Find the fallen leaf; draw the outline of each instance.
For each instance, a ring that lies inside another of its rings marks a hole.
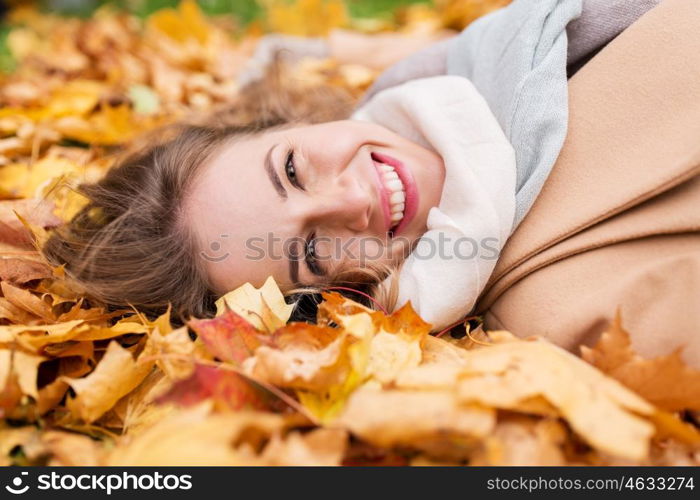
[[[19,247],[33,249],[33,236],[17,215],[21,215],[27,222],[41,228],[49,228],[58,226],[62,221],[53,214],[53,204],[49,202],[41,200],[23,199],[25,200],[0,201],[0,242],[7,243]]]
[[[41,439],[51,457],[49,461],[49,466],[98,466],[102,465],[102,456],[104,452],[96,441],[87,436],[79,434],[59,431],[48,431],[42,434]]]
[[[8,301],[17,307],[22,309],[46,321],[52,322],[56,319],[50,304],[40,298],[29,291],[12,285],[4,280],[0,285],[3,295]]]
[[[257,461],[256,465],[275,466],[296,466],[300,465],[311,466],[333,466],[340,465],[344,454],[348,438],[347,432],[342,429],[327,429],[323,428],[314,430],[303,435],[297,432],[290,433],[283,438],[278,434],[274,434]]]
[[[156,363],[166,376],[172,380],[177,380],[188,377],[194,369],[194,363],[196,348],[195,343],[190,339],[188,331],[186,327],[182,327],[165,334],[161,334],[160,330],[156,327],[151,333],[151,340]]]
[[[302,36],[322,36],[327,34],[332,28],[344,26],[348,21],[348,16],[345,5],[341,0],[296,0],[290,3],[282,0],[263,0],[262,3],[267,9],[266,21],[270,29],[276,32]]]
[[[14,352],[12,363],[13,371],[16,375],[18,384],[24,394],[31,396],[38,401],[37,377],[39,365],[48,358],[27,353],[18,350]]]
[[[210,406],[205,403],[181,411],[162,420],[133,438],[127,440],[107,456],[107,464],[113,466],[183,466],[250,465],[253,457],[250,453],[241,454],[237,451],[236,442],[247,433],[256,432],[268,436],[284,428],[285,424],[284,418],[275,414],[243,411],[234,413],[211,414]]]
[[[680,348],[670,354],[652,359],[645,359],[635,353],[631,346],[629,335],[622,326],[619,314],[607,332],[603,333],[596,345],[591,348],[581,345],[582,357],[591,364],[631,389],[658,407],[671,411],[689,409],[700,410],[700,371],[692,369],[683,361]]]
[[[651,416],[655,409],[648,403],[615,381],[606,377],[583,361],[567,352],[543,341],[525,341],[501,344],[470,351],[467,367],[458,380],[457,390],[461,401],[478,403],[492,407],[517,410],[521,401],[540,395],[559,411],[577,433],[596,448],[618,456],[639,460],[648,455],[650,438],[654,435],[654,425],[642,416]]]
[[[435,447],[441,441],[453,445],[466,455],[479,439],[486,437],[493,429],[496,422],[496,415],[493,409],[476,405],[460,404],[450,391],[391,390],[382,390],[368,385],[357,390],[350,396],[342,413],[333,423],[348,428],[354,434],[375,445],[383,447],[408,446],[419,449]]]
[[[293,310],[293,305],[286,304],[284,297],[273,278],[269,277],[262,286],[258,289],[247,283],[219,298],[216,303],[217,315],[223,315],[227,308],[233,311],[251,323],[256,329],[266,331],[271,333],[286,324]]]
[[[0,343],[7,343],[16,341],[29,350],[39,350],[44,346],[53,343],[63,342],[74,338],[83,328],[87,328],[83,320],[74,320],[67,322],[52,324],[0,326]]]
[[[561,466],[567,464],[567,459],[563,452],[564,445],[568,438],[566,428],[556,420],[536,420],[520,417],[511,417],[497,425],[485,442],[483,451],[475,456],[470,464],[475,465],[522,466]]]
[[[234,371],[216,367],[197,364],[192,375],[188,378],[175,383],[168,392],[158,399],[158,403],[174,403],[186,407],[198,404],[205,400],[209,400],[232,410],[238,410],[242,409],[280,411],[287,406],[266,389],[244,375]]]
[[[114,405],[119,399],[130,392],[146,377],[153,365],[153,361],[138,363],[133,357],[131,353],[122,347],[117,342],[111,341],[104,356],[97,365],[92,373],[85,377],[77,379],[68,377],[61,378],[76,392],[76,397],[68,400],[68,406],[75,415],[86,422],[90,423],[95,421]]]
[[[36,261],[26,259],[14,258],[0,258],[0,280],[9,282],[15,285],[24,285],[31,281],[39,279],[47,278],[51,276],[51,269],[46,265]]]
[[[251,356],[254,350],[262,344],[258,337],[260,332],[247,321],[232,310],[228,310],[214,319],[192,320],[187,323],[197,334],[204,344],[209,352],[222,361],[228,361],[239,367],[245,359]]]
[[[7,455],[15,448],[24,446],[33,441],[38,441],[40,432],[35,426],[10,427],[0,426],[0,466],[7,466],[13,464]]]

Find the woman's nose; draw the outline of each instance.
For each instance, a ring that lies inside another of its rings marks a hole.
[[[367,229],[370,222],[372,203],[371,194],[353,179],[348,179],[347,182],[340,181],[332,188],[319,197],[315,205],[315,215],[321,220],[323,224],[332,227],[342,227],[354,232],[361,232]]]

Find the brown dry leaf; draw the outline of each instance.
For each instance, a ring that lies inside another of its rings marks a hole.
[[[160,329],[156,327],[151,333],[150,337],[153,351],[158,366],[169,379],[176,380],[188,377],[192,372],[194,368],[194,356],[197,348],[194,342],[190,338],[188,331],[186,327],[182,327],[165,334],[161,334]]]
[[[131,353],[122,347],[117,342],[111,341],[104,356],[97,365],[92,373],[83,378],[77,379],[66,377],[61,378],[76,392],[76,397],[68,400],[67,406],[75,416],[88,423],[94,422],[113,406],[122,397],[138,386],[148,374],[152,368],[154,361],[149,361],[140,363],[134,359]],[[141,356],[147,356],[150,354],[147,346]]]
[[[244,370],[253,377],[281,387],[322,392],[330,387],[343,385],[354,371],[365,372],[369,353],[367,349],[374,332],[373,318],[365,312],[351,316],[342,316],[336,313],[343,311],[349,301],[340,300],[337,307],[327,306],[328,314],[332,314],[343,329],[330,328],[324,325],[314,325],[303,323],[294,323],[281,328],[274,333],[272,345],[262,345],[255,351],[255,355],[244,362]],[[366,344],[364,356],[360,356],[357,350],[362,343]]]
[[[330,385],[341,384],[348,375],[350,368],[348,360],[344,355],[345,345],[348,341],[348,335],[342,335],[321,348],[311,345],[303,345],[296,343],[281,349],[262,345],[256,352],[254,357],[248,359],[244,364],[244,370],[253,377],[281,387],[307,390],[311,391],[322,390]],[[307,328],[312,329],[314,325],[303,325]]]
[[[0,297],[0,318],[8,321],[13,324],[27,324],[35,321],[36,317],[23,309],[19,308],[3,297]],[[2,338],[2,334],[0,334],[0,338]]]
[[[104,452],[96,441],[87,436],[79,434],[59,431],[46,431],[41,436],[41,440],[50,455],[49,466],[101,466]]]
[[[52,322],[56,320],[51,305],[44,300],[25,289],[14,286],[7,282],[3,281],[0,285],[3,295],[8,301],[17,307],[22,309],[48,322]]]
[[[518,409],[521,401],[540,395],[559,411],[576,432],[594,447],[614,455],[639,460],[648,455],[650,440],[655,430],[654,426],[648,419],[655,411],[651,405],[613,380],[606,377],[583,361],[560,348],[546,342],[538,341],[511,342],[470,351],[467,369],[460,376],[457,389],[461,401],[476,402],[489,406],[506,409]]]
[[[18,384],[23,393],[33,397],[36,401],[39,398],[37,384],[37,377],[40,364],[48,359],[44,357],[26,353],[18,350],[14,352],[12,363],[12,369],[16,376]]]
[[[0,258],[0,280],[9,282],[15,285],[24,285],[29,282],[39,279],[47,278],[51,276],[51,270],[46,264],[32,260],[16,258]]]
[[[476,441],[485,437],[491,432],[496,422],[495,410],[477,405],[460,404],[451,391],[409,390],[382,390],[375,386],[368,384],[355,391],[350,397],[343,411],[333,424],[345,427],[361,438],[375,445],[382,447],[409,446],[413,448],[434,448],[438,443],[445,442],[457,448],[464,448],[463,455],[468,454]]]
[[[0,466],[7,466],[13,464],[8,455],[13,449],[18,446],[22,447],[39,440],[40,436],[40,430],[33,426],[9,427],[0,424]]]
[[[22,392],[18,384],[16,375],[9,370],[11,363],[11,352],[6,350],[0,350],[0,361],[6,363],[5,367],[0,366],[0,377],[4,377],[4,380],[0,378],[1,387],[0,396],[0,418],[11,418],[15,416],[15,412],[22,399]],[[6,370],[6,374],[1,372]]]
[[[107,458],[107,465],[130,466],[182,466],[251,465],[252,456],[249,452],[239,453],[236,448],[237,441],[246,435],[260,435],[267,437],[284,428],[286,419],[278,415],[256,412],[246,412],[211,414],[211,406],[205,403],[180,411],[157,422],[131,439],[127,438]]]
[[[149,327],[140,322],[134,321],[134,317],[126,317],[121,319],[113,325],[109,326],[90,325],[88,328],[82,330],[71,340],[82,341],[91,341],[102,340],[128,334],[142,334],[149,331]]]
[[[342,408],[347,398],[366,378],[373,328],[373,319],[365,312],[349,317],[338,316],[338,320],[345,328],[341,330],[319,325],[291,324],[275,332],[272,346],[261,346],[252,357],[245,361],[244,369],[255,378],[283,387],[295,389],[302,404],[311,414],[322,421],[330,421]]]
[[[63,380],[57,379],[38,390],[38,398],[36,402],[36,414],[40,416],[43,415],[58,405],[65,395],[69,387]]]
[[[655,466],[697,466],[700,461],[700,451],[691,449],[681,443],[671,441],[668,441],[657,444],[652,451],[651,464]]]
[[[292,432],[283,438],[278,434],[274,434],[262,453],[256,461],[256,465],[273,466],[296,466],[300,465],[313,466],[333,466],[340,465],[344,455],[348,438],[347,430],[339,429],[320,428],[303,435],[297,432]]]
[[[677,411],[687,409],[700,410],[700,371],[691,368],[683,361],[680,349],[668,355],[652,359],[645,359],[635,353],[631,346],[629,334],[622,326],[619,315],[592,349],[581,345],[582,357],[603,372],[617,380],[660,408],[671,411]]]
[[[36,351],[49,344],[63,342],[72,339],[81,331],[87,327],[82,320],[74,320],[55,324],[23,325],[0,326],[0,343],[7,343],[16,341],[25,348],[29,350]]]
[[[0,201],[0,242],[5,243],[19,247],[33,249],[33,237],[18,215],[22,217],[28,223],[41,228],[57,227],[62,221],[53,214],[53,204],[47,201],[30,199],[23,199],[25,200]]]
[[[568,438],[566,430],[562,423],[556,420],[539,420],[523,417],[510,417],[499,423],[484,443],[483,448],[471,461],[469,465],[528,466],[561,466],[567,464],[567,460],[563,452],[563,448]]]
[[[217,315],[223,315],[227,308],[231,310],[251,323],[256,329],[266,331],[271,333],[286,324],[293,310],[293,305],[286,304],[284,297],[273,278],[269,277],[259,289],[247,283],[224,295],[216,301]]]
[[[2,348],[0,351],[0,387],[4,389],[7,383],[9,378],[12,371],[12,351],[8,349]]]
[[[369,347],[369,356],[366,368],[368,376],[386,385],[394,381],[400,373],[408,369],[418,366],[422,359],[422,345],[427,339],[431,326],[423,321],[415,312],[409,303],[395,312],[383,318],[379,331],[372,337]],[[345,321],[344,326],[349,329],[349,324]]]
[[[161,420],[172,414],[177,410],[173,405],[163,404],[156,404],[157,399],[168,391],[172,385],[172,381],[161,372],[153,370],[137,388],[119,401],[113,410],[119,415],[123,434],[132,437],[138,434],[143,430],[149,428]]]

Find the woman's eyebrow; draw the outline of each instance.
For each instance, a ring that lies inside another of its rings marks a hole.
[[[288,195],[286,190],[282,184],[280,179],[277,173],[274,168],[272,161],[272,154],[274,150],[279,144],[273,144],[268,151],[265,158],[265,168],[269,178],[273,186],[283,201],[286,201]]]

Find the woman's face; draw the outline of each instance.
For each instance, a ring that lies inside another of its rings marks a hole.
[[[185,223],[194,230],[205,268],[215,292],[222,294],[247,282],[259,287],[270,274],[283,290],[324,282],[337,273],[375,264],[392,265],[403,260],[426,229],[428,211],[439,202],[444,180],[444,165],[439,155],[376,124],[347,120],[313,125],[281,128],[229,141],[204,165],[185,202]]]

